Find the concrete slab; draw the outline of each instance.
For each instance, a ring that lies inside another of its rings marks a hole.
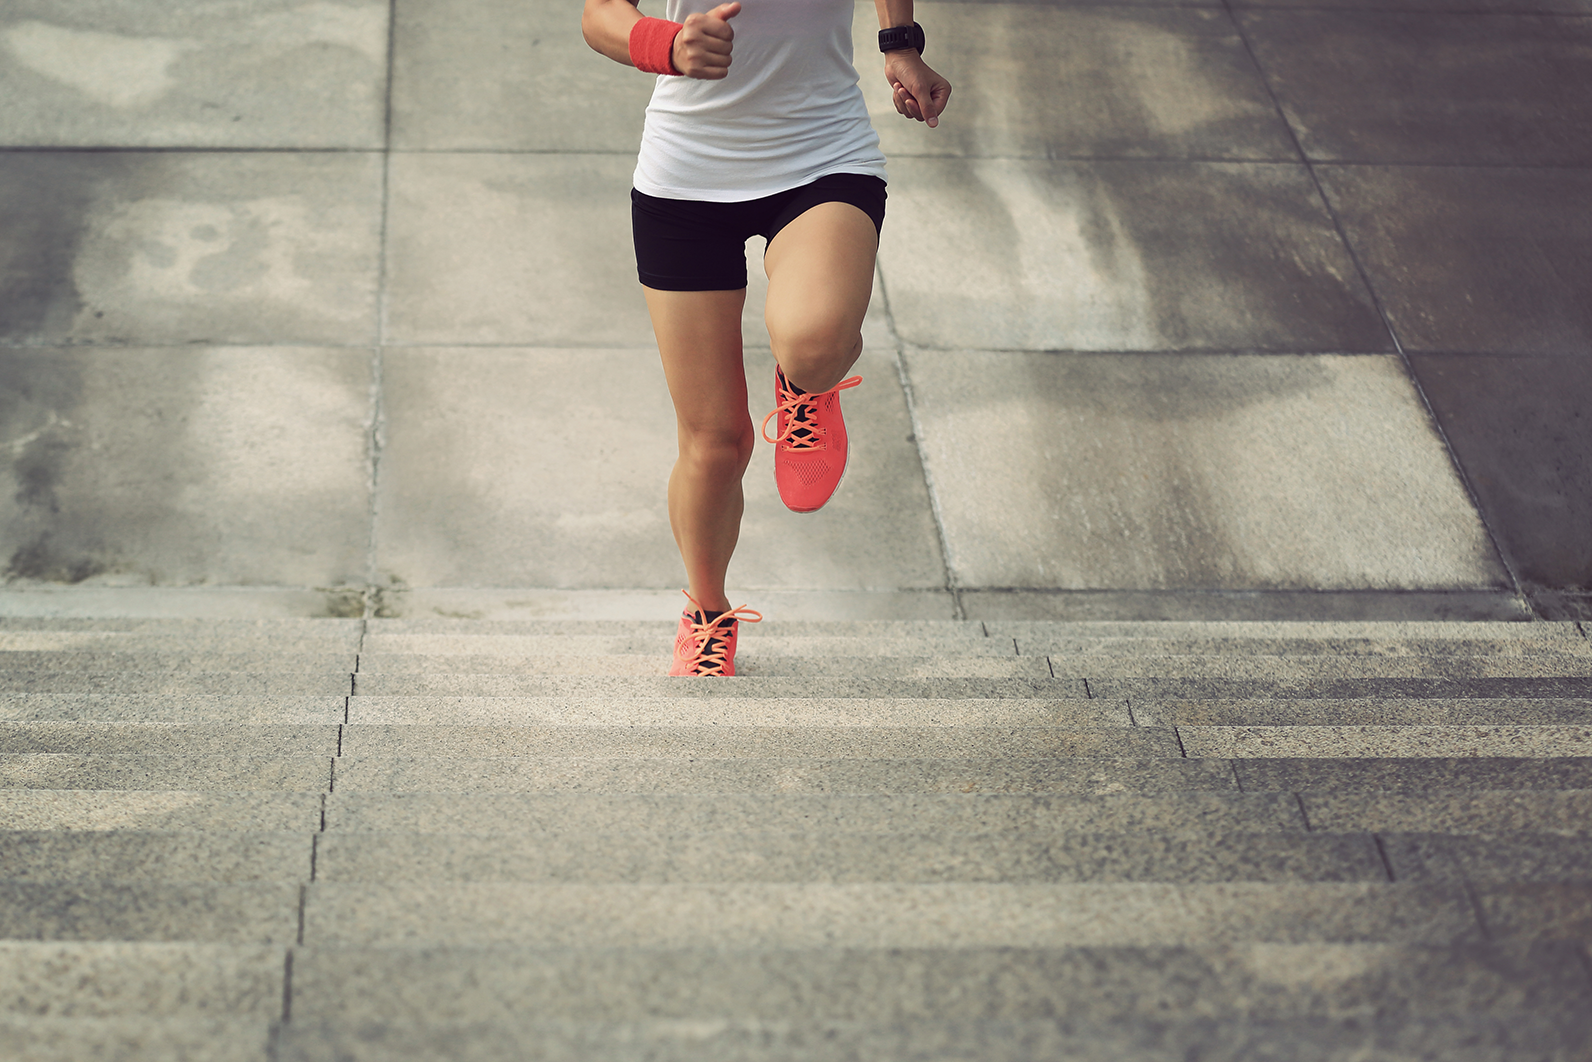
[[[399,150],[489,150],[636,153],[654,78],[601,57],[585,44],[579,30],[579,13],[562,5],[524,4],[514,0],[421,0],[398,6],[393,49],[392,145]]]
[[[1230,761],[1238,786],[1247,792],[1274,791],[1367,791],[1375,793],[1420,793],[1440,791],[1503,790],[1527,791],[1592,789],[1592,759],[1532,759],[1486,758],[1421,760],[1401,759],[1243,759]],[[1413,831],[1424,827],[1409,826]]]
[[[221,619],[304,617],[323,618],[359,616],[363,609],[362,591],[341,588],[323,590],[286,588],[231,588],[69,587],[26,586],[0,589],[0,617],[55,617],[92,618],[158,616]]]
[[[1532,607],[1511,588],[1488,591],[1336,591],[1184,590],[1180,591],[1017,589],[960,589],[957,594],[966,618],[993,621],[1052,621],[1085,622],[1116,621],[1181,622],[1193,620],[1259,623],[1318,621],[1358,622],[1371,621],[1523,621],[1533,617]],[[1573,618],[1572,614],[1554,614],[1553,619]]]
[[[1118,766],[1099,772],[1096,791],[1065,794],[548,794],[332,793],[327,799],[327,831],[476,835],[484,833],[576,836],[614,832],[695,835],[726,831],[823,831],[830,834],[927,831],[940,835],[986,832],[1126,832],[1151,829],[1212,833],[1295,832],[1307,827],[1292,793],[1238,793],[1227,765],[1177,759]]]
[[[9,1057],[36,1062],[76,1062],[92,1058],[204,1059],[208,1062],[271,1062],[275,1050],[272,1024],[268,1020],[207,1017],[178,1020],[129,1016],[105,1018],[59,1018],[52,1016],[0,1017],[0,1049]]]
[[[678,587],[684,578],[667,519],[665,487],[674,458],[674,417],[654,348],[621,350],[388,350],[384,367],[385,433],[378,507],[377,552],[384,583],[396,586]],[[747,477],[747,510],[731,586],[864,591],[875,587],[936,588],[944,583],[936,533],[903,395],[889,351],[869,351],[858,366],[866,384],[847,393],[853,452],[847,483],[830,505],[798,526],[774,493],[770,449],[761,446]],[[766,352],[751,352],[748,361],[751,379],[772,379],[772,364]],[[772,397],[755,392],[750,400],[759,420]]]
[[[330,774],[332,757],[311,755],[202,757],[198,756],[109,756],[31,753],[27,754],[0,754],[0,786],[9,789],[69,790],[177,790],[223,792],[234,790],[270,790],[315,792],[326,789]]]
[[[0,751],[11,754],[37,752],[118,755],[209,755],[306,753],[337,754],[340,727],[333,725],[307,726],[280,725],[238,725],[106,723],[75,720],[68,722],[0,723]]]
[[[316,881],[389,883],[460,882],[718,884],[746,883],[983,882],[1326,882],[1387,881],[1386,873],[1370,836],[1285,833],[1255,834],[1004,834],[850,833],[723,833],[665,838],[652,833],[545,836],[401,836],[333,831],[317,845]]]
[[[130,881],[186,882],[299,882],[311,878],[313,834],[234,832],[215,835],[193,832],[140,833],[136,832],[38,831],[0,833],[0,852],[7,880],[43,882]]]
[[[405,758],[376,756],[342,757],[335,762],[334,785],[339,792],[425,792],[784,793],[1034,793],[1091,791],[1100,772],[1092,760],[1179,758],[1174,736],[1167,730],[1104,728],[1098,731],[1074,733],[1066,758],[1001,760],[975,759],[871,760],[652,758],[463,757]]]
[[[958,585],[977,587],[1302,588],[1485,587],[1507,585],[1507,577],[1399,361],[1391,358],[1136,355],[1088,356],[913,350],[906,355],[925,456]]]
[[[1592,726],[1449,725],[1445,726],[1292,726],[1178,727],[1178,735],[1189,755],[1213,758],[1266,757],[1420,758],[1497,757],[1585,757],[1592,752]]]
[[[1585,165],[1592,161],[1592,93],[1586,75],[1592,28],[1585,18],[1480,13],[1472,11],[1403,13],[1384,11],[1250,11],[1237,17],[1306,153],[1314,159],[1354,162],[1458,164]]]
[[[1477,789],[1469,792],[1425,793],[1300,793],[1300,801],[1313,829],[1336,831],[1439,832],[1453,834],[1521,834],[1585,836],[1592,832],[1592,792],[1581,790],[1558,792],[1528,792],[1489,791]]]
[[[12,671],[0,673],[0,691],[15,693],[174,695],[277,696],[306,695],[334,696],[347,693],[351,683],[351,674],[343,672],[288,674],[226,672],[182,672],[178,673],[104,672]]]
[[[4,1012],[9,1015],[34,1015],[73,1019],[131,1016],[159,1017],[208,1015],[267,1021],[280,1015],[283,990],[285,949],[273,947],[154,943],[79,943],[7,941],[0,944],[0,976],[11,989]]]
[[[1592,274],[1592,217],[1579,207],[1592,197],[1592,172],[1582,168],[1318,167],[1317,172],[1405,351],[1580,356],[1592,345],[1592,310],[1582,278]]]
[[[682,1021],[713,1016],[774,1021],[1081,1020],[1158,1020],[1169,1014],[1246,1020],[1311,1015],[1511,1014],[1583,1006],[1589,997],[1575,949],[1556,944],[1445,946],[1359,943],[985,949],[671,950],[550,950],[479,948],[304,949],[295,951],[292,1006],[296,1021],[388,1025],[423,1014],[436,1023],[508,1022],[530,1010],[586,1021],[617,1020],[639,1013]]]
[[[320,828],[321,796],[315,792],[252,791],[211,793],[182,790],[177,791],[0,789],[0,829],[68,831],[153,830],[226,831],[285,831],[312,832]]]
[[[181,941],[247,944],[285,944],[294,942],[297,931],[300,887],[294,885],[272,884],[106,883],[31,883],[0,880],[0,937],[56,941]]]
[[[394,155],[391,162],[385,339],[396,344],[531,344],[548,347],[652,346],[652,333],[634,268],[628,196],[634,161],[629,155],[574,155],[436,154]]]
[[[1224,10],[1179,6],[952,3],[928,2],[915,12],[931,43],[930,62],[955,87],[952,107],[936,130],[898,116],[891,102],[889,87],[874,56],[878,19],[872,6],[856,4],[856,47],[862,86],[883,148],[889,157],[936,155],[1044,158],[1099,157],[1293,160],[1298,155],[1239,33]]]
[[[1474,491],[1490,531],[1517,577],[1529,583],[1549,587],[1592,587],[1592,496],[1592,361],[1584,357],[1453,357],[1420,354],[1411,358],[1412,369]]]
[[[671,615],[681,604],[677,588],[649,590],[559,590],[543,588],[491,589],[460,589],[440,588],[409,590],[381,588],[378,593],[378,618],[440,619],[472,617],[493,623],[538,617],[555,622],[580,622],[594,620],[636,621]],[[770,618],[804,621],[932,620],[949,621],[957,615],[955,599],[949,590],[867,591],[823,590],[781,590],[758,587],[755,606]],[[5,597],[0,593],[0,609],[4,609]]]
[[[139,723],[244,725],[339,724],[346,716],[346,697],[215,697],[171,695],[65,694],[8,694],[0,703],[0,719],[19,722],[62,722],[80,725],[93,721]]]
[[[345,349],[0,350],[0,433],[16,440],[0,467],[0,544],[8,580],[38,584],[170,584],[270,582],[327,586],[362,580],[368,535],[365,460],[369,431],[369,356]]]
[[[1396,880],[1466,880],[1479,884],[1592,882],[1592,838],[1567,838],[1561,835],[1536,835],[1524,834],[1461,836],[1438,834],[1385,834],[1380,837]]]
[[[459,711],[458,721],[490,719],[500,722],[513,713],[550,707],[544,701],[557,698],[576,713],[572,718],[668,718],[676,722],[716,713],[741,715],[736,705],[744,698],[813,699],[820,701],[852,700],[857,711],[867,712],[867,701],[908,699],[1053,701],[1090,699],[1083,681],[1043,679],[875,679],[860,675],[815,677],[739,676],[727,683],[684,683],[669,677],[457,675],[356,674],[352,709],[366,721],[400,722],[425,721],[418,713],[443,709]],[[653,701],[678,699],[673,715],[657,715]],[[819,710],[834,715],[834,705],[824,704]],[[635,703],[635,715],[626,715],[629,703]],[[1574,696],[1556,691],[1550,695]]]
[[[364,153],[8,152],[0,156],[0,222],[10,235],[0,250],[0,344],[165,344],[214,343],[329,344],[368,343],[374,339],[381,198],[381,158]]]
[[[839,940],[866,947],[1062,946],[1072,944],[1151,944],[1262,941],[1294,943],[1370,940],[1385,942],[1478,943],[1482,934],[1464,894],[1456,889],[1389,884],[1051,885],[773,885],[711,886],[627,885],[310,885],[305,910],[305,943],[313,945],[400,945],[427,942],[457,944],[510,943],[537,946],[628,946],[815,947]]]
[[[1483,886],[1476,889],[1479,916],[1485,919],[1490,933],[1500,940],[1563,941],[1579,941],[1584,948],[1592,937],[1592,883],[1581,882],[1560,884],[1519,884]]]
[[[27,146],[380,148],[384,137],[388,5],[374,0],[267,0],[263,2],[173,5],[155,0],[87,0],[65,5],[44,0],[16,0],[0,15],[0,47],[8,56],[0,66],[0,96],[8,101],[0,120],[0,144]]]
[[[905,342],[924,346],[1043,350],[1251,350],[1375,352],[1391,350],[1391,342],[1303,165],[1169,162],[1063,162],[897,158],[891,165],[890,216],[883,231],[879,261],[896,329]]]
[[[1470,699],[1417,700],[1413,699],[1257,700],[1172,700],[1133,702],[1133,715],[1138,722],[1154,725],[1246,725],[1250,726],[1303,725],[1482,726],[1506,721],[1512,724],[1592,724],[1592,702],[1574,699],[1553,699],[1517,701]]]

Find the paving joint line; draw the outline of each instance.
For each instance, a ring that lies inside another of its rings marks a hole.
[[[1376,849],[1389,883],[1393,883],[1397,880],[1389,857],[1386,850],[1383,839],[1379,833],[1373,832],[1372,837]]]
[[[1172,730],[1177,742],[1181,757],[1186,759],[1188,756],[1179,727],[1173,725]]]
[[[291,1016],[292,982],[294,951],[290,945],[285,951],[283,979],[282,1014],[281,1020],[283,1024],[290,1022]]]
[[[1408,379],[1427,415],[1429,426],[1441,441],[1451,465],[1492,545],[1494,553],[1510,582],[1517,602],[1534,618],[1542,618],[1526,594],[1518,574],[1503,549],[1472,482],[1415,371],[1409,356],[1363,261],[1350,239],[1340,216],[1326,192],[1314,162],[1304,148],[1293,123],[1289,119],[1265,66],[1261,63],[1252,41],[1230,0],[1222,0],[1223,8],[1246,50],[1300,159],[1344,249],[1351,261],[1391,342]]]
[[[912,439],[919,461],[941,552],[945,588],[952,597],[954,620],[968,620],[953,561],[950,541],[938,492],[925,450],[925,436],[905,355],[904,343],[898,330],[882,267],[876,261],[875,274],[888,330],[892,341],[895,366],[912,428]]]
[[[1295,791],[1290,795],[1293,795],[1303,823],[1304,827],[1307,832],[1313,832],[1313,826],[1311,825],[1308,813],[1300,792]],[[1235,776],[1236,774],[1236,762],[1235,765]]]

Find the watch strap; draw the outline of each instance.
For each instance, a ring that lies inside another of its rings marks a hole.
[[[880,30],[878,35],[880,52],[886,52],[914,48],[921,56],[925,45],[925,35],[921,26],[915,22],[909,27],[892,27]]]

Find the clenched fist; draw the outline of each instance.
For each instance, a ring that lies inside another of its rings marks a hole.
[[[725,77],[731,64],[731,53],[734,33],[728,21],[741,12],[741,4],[737,2],[723,3],[707,13],[688,15],[673,42],[672,59],[675,69],[685,76],[700,79],[721,79]]]

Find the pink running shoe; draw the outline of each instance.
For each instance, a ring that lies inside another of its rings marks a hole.
[[[735,675],[734,656],[738,638],[738,621],[761,622],[761,614],[743,605],[708,619],[697,601],[684,591],[691,605],[680,618],[669,676],[712,676],[731,677]]]
[[[781,369],[776,368],[776,407],[765,419],[761,428],[764,440],[775,444],[775,480],[781,499],[792,511],[803,513],[817,511],[831,498],[844,473],[848,458],[848,440],[840,406],[839,391],[860,385],[863,379],[859,375],[844,380],[828,391],[820,393],[798,392],[789,385]],[[777,417],[777,433],[771,438],[767,432],[768,421]]]

